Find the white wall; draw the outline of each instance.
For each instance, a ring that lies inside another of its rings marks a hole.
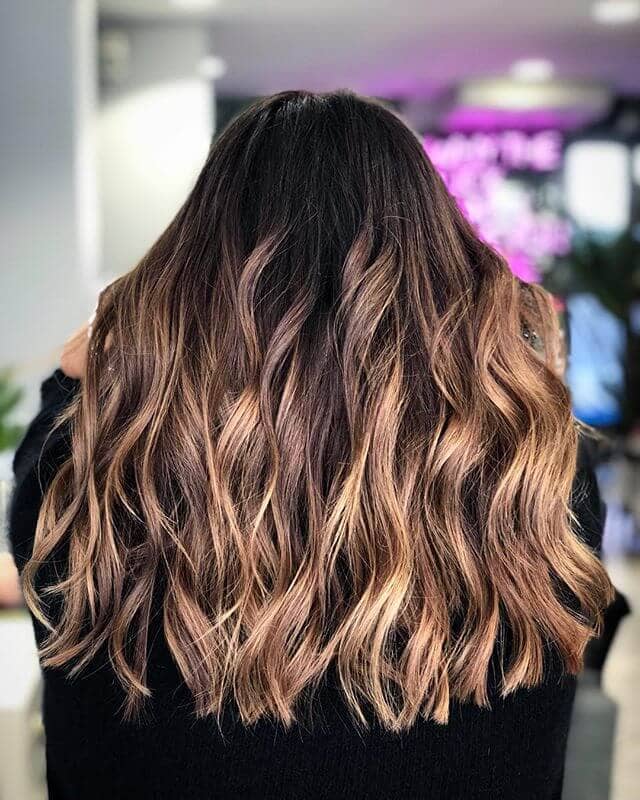
[[[198,73],[198,64],[210,48],[207,30],[201,26],[133,25],[119,31],[128,43],[128,65],[120,82],[103,88],[99,109],[98,136],[99,191],[102,240],[101,255],[101,274],[105,279],[124,272],[136,264],[170,221],[186,197],[204,161],[213,129],[213,88],[210,82]]]
[[[55,349],[86,316],[91,306],[91,282],[95,269],[95,198],[92,194],[91,129],[94,77],[95,9],[91,0],[24,0],[2,3],[0,14],[2,42],[0,53],[0,366],[16,365],[18,378],[28,389],[30,398],[23,410],[24,416],[33,408],[36,382],[55,361]]]
[[[121,83],[103,86],[98,100],[97,27],[95,0],[24,0],[0,4],[2,43],[0,53],[0,366],[15,365],[17,378],[28,391],[18,417],[28,418],[36,407],[38,382],[56,363],[61,343],[90,314],[99,290],[110,278],[132,267],[162,231],[185,198],[205,158],[213,128],[213,86],[197,71],[200,60],[211,50],[208,30],[198,25],[133,25],[126,29],[130,50],[128,69]]]

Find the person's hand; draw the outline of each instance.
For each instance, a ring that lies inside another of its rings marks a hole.
[[[80,379],[84,377],[86,369],[89,339],[89,323],[86,323],[70,337],[64,345],[60,360],[60,366],[62,370],[69,378]]]
[[[12,608],[21,604],[22,600],[22,595],[19,582],[18,574],[12,558],[10,554],[5,552],[0,552],[0,608]]]

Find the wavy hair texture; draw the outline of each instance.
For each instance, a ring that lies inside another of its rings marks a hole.
[[[63,421],[72,427],[72,452],[46,493],[24,582],[29,606],[49,628],[42,663],[78,673],[101,651],[107,652],[133,711],[150,694],[146,668],[154,597],[160,597],[166,643],[201,715],[219,715],[230,701],[246,725],[266,716],[289,725],[297,718],[301,700],[332,669],[356,720],[368,724],[367,708],[390,730],[407,729],[420,715],[445,723],[452,699],[486,705],[492,657],[498,652],[501,693],[541,682],[550,645],[573,674],[611,592],[604,569],[575,532],[569,501],[576,460],[577,431],[566,389],[556,371],[554,312],[541,288],[523,286],[463,218],[413,133],[389,109],[348,93],[286,92],[259,102],[240,115],[213,144],[196,185],[176,217],[142,261],[103,294],[93,330],[86,379]],[[46,588],[36,589],[39,567],[62,551],[66,553],[66,572]],[[522,334],[534,328],[546,345],[541,355]],[[58,597],[61,611],[54,620],[46,610],[48,597]]]

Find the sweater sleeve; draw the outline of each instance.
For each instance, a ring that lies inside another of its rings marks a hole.
[[[606,507],[601,497],[594,469],[589,465],[581,465],[578,469],[574,480],[571,499],[571,506],[576,519],[576,533],[597,555],[601,556],[603,530],[606,516]]]
[[[42,383],[40,410],[30,424],[22,441],[15,454],[13,468],[15,481],[9,516],[9,541],[19,573],[32,555],[36,526],[43,497],[57,470],[70,454],[69,430],[66,426],[55,427],[57,418],[77,394],[80,382],[70,378],[58,369]]]
[[[606,506],[602,499],[595,473],[595,466],[597,459],[598,441],[588,434],[581,434],[578,441],[577,468],[573,484],[571,500],[571,506],[576,519],[576,533],[599,557],[601,556],[603,531],[606,517]]]
[[[601,557],[603,532],[606,516],[606,506],[601,497],[593,467],[593,453],[589,441],[581,440],[579,449],[578,468],[572,491],[572,508],[576,518],[577,528],[576,533],[594,552],[597,556]],[[613,602],[604,610],[602,629],[598,637],[591,639],[586,648],[583,667],[601,673],[621,620],[629,613],[630,608],[625,596],[614,587],[615,592]]]

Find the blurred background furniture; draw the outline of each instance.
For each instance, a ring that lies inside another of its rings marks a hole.
[[[41,683],[31,621],[26,612],[22,611],[0,611],[0,800],[44,800],[44,737],[40,715]]]

